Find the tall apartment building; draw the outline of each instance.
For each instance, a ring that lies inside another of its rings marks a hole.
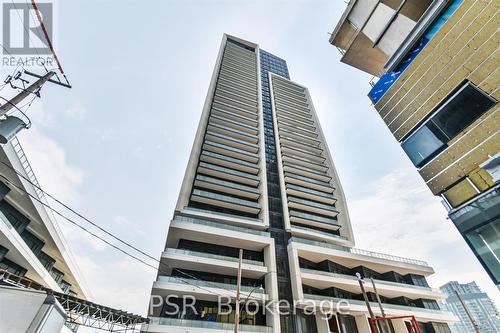
[[[58,292],[76,296],[84,299],[88,298],[88,292],[82,277],[51,211],[41,203],[48,203],[42,191],[32,184],[38,184],[34,173],[18,140],[14,139],[0,148],[0,277],[6,271],[11,274],[33,280],[40,285]],[[0,298],[0,331],[15,332],[25,330],[20,328],[24,324],[29,325],[32,318],[36,313],[36,293],[25,290],[16,290],[7,288]],[[5,280],[0,278],[0,283],[13,286],[18,286],[16,279],[9,278]],[[5,295],[11,295],[16,300],[15,304]],[[23,297],[27,297],[25,302],[20,302]],[[31,293],[30,297],[26,296]]]
[[[235,302],[239,250],[243,249],[241,299],[257,302],[261,311],[254,313],[255,305],[242,311],[240,332],[304,332],[365,333],[369,331],[366,308],[355,274],[375,278],[387,315],[415,315],[421,323],[424,332],[449,332],[447,323],[455,319],[451,314],[439,309],[437,301],[445,295],[427,285],[426,277],[434,273],[426,262],[356,249],[344,194],[307,88],[290,80],[285,61],[259,48],[257,44],[224,34],[173,218],[170,224],[165,249],[161,256],[158,276],[152,287],[151,323],[142,327],[144,332],[194,333],[199,332],[221,333],[233,330],[234,312],[228,315],[218,312],[218,296],[226,296]],[[329,321],[320,315],[308,315],[301,310],[308,304],[319,310],[322,300],[338,304],[342,298],[350,302],[349,314],[330,312],[333,316]],[[297,303],[297,313],[288,315],[271,310],[279,300]],[[194,307],[187,307],[185,312],[175,312],[175,306],[182,306],[184,295],[197,298]],[[368,297],[376,314],[380,315],[372,287],[367,284]],[[394,320],[395,333],[407,332],[405,320]],[[168,305],[157,300],[175,294]],[[263,304],[268,305],[267,311],[262,310]]]
[[[500,195],[499,182],[500,148],[498,108],[497,101],[499,97],[498,48],[499,2],[492,0],[379,0],[351,0],[331,36],[330,43],[336,46],[342,54],[341,61],[379,78],[368,94],[376,110],[402,147],[434,195],[441,197],[451,219],[496,285],[500,287]]]
[[[458,317],[461,321],[451,324],[452,333],[467,333],[475,331],[473,325],[460,301],[456,295],[454,290],[456,290],[461,296],[472,316],[479,326],[481,333],[495,333],[500,332],[500,316],[496,307],[492,300],[480,289],[474,281],[466,284],[461,284],[456,281],[452,281],[440,287],[441,291],[447,294],[447,299],[443,302],[443,306]]]
[[[22,277],[28,278],[55,291],[77,296],[85,299],[89,295],[80,272],[52,213],[43,203],[48,204],[43,192],[32,184],[38,184],[35,175],[17,138],[0,148],[0,269]]]

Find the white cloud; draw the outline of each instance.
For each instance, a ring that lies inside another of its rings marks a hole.
[[[94,301],[101,304],[137,314],[146,315],[152,284],[156,276],[156,271],[132,259],[127,259],[115,260],[107,265],[98,264],[95,260],[86,255],[78,255],[77,257],[80,268],[85,272],[87,282],[91,287],[94,297]]]
[[[474,280],[500,305],[500,299],[498,291],[481,266],[453,224],[447,217],[446,211],[437,198],[433,196],[414,169],[394,171],[367,185],[366,191],[367,195],[351,201],[349,205],[349,210],[353,226],[357,246],[364,249],[428,261],[437,272],[428,279],[435,288],[451,280],[457,280],[462,283]]]
[[[27,130],[22,131],[19,139],[28,158],[43,189],[58,198],[60,198],[65,202],[76,202],[78,198],[77,188],[83,183],[84,177],[84,172],[79,168],[68,163],[65,152],[61,145],[43,133],[39,131],[35,126]]]
[[[82,119],[85,115],[87,112],[87,110],[82,103],[78,102],[75,102],[65,112],[68,117],[78,119]]]

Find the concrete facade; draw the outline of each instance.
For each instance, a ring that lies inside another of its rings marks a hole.
[[[424,327],[444,327],[455,318],[450,313],[440,310],[436,303],[445,296],[428,286],[425,277],[435,272],[428,264],[421,261],[356,249],[345,197],[307,88],[290,80],[285,61],[263,50],[256,44],[228,35],[224,35],[174,215],[170,225],[157,280],[153,283],[150,313],[151,324],[142,326],[143,332],[225,332],[234,330],[234,313],[225,316],[216,306],[220,296],[235,302],[239,249],[243,249],[241,297],[267,309],[256,314],[243,311],[240,332],[357,332],[364,333],[368,327],[367,308],[360,299],[360,291],[354,274],[359,271],[365,278],[375,277],[389,315],[415,315]],[[193,296],[196,300],[193,310],[171,313],[174,306],[163,302],[169,295],[169,303],[181,304],[182,297]],[[296,313],[289,315],[277,312],[278,301],[293,301]],[[343,298],[351,304],[347,315],[339,314],[335,306]],[[327,302],[333,306],[327,313],[331,318],[327,319],[319,312]],[[316,314],[306,313],[311,307]],[[404,321],[400,320],[400,327],[405,327]],[[367,286],[372,298],[374,292]]]

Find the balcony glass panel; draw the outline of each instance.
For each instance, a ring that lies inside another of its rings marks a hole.
[[[165,250],[166,253],[170,253],[188,255],[197,257],[201,257],[214,259],[235,262],[239,262],[239,258],[232,257],[208,253],[189,250],[169,248]],[[243,259],[242,262],[247,264],[260,266],[264,266],[264,263],[259,261],[251,260],[247,259]]]
[[[316,202],[299,198],[291,196],[288,196],[288,201],[296,203],[301,204],[318,208],[331,211],[336,211],[334,206],[333,205],[329,205],[323,204]]]
[[[234,325],[229,323],[221,323],[208,321],[188,320],[172,318],[148,317],[151,319],[150,324],[155,325],[164,325],[175,326],[192,327],[210,329],[223,330],[229,332],[234,332]],[[240,324],[239,327],[240,331],[245,332],[270,333],[272,332],[272,328],[267,326],[247,325]]]
[[[207,191],[196,189],[194,189],[192,195],[203,197],[207,198],[221,201],[253,208],[260,208],[260,205],[258,203],[226,195],[224,195]]]
[[[288,166],[288,167],[297,169],[302,170],[308,172],[331,179],[331,178],[326,172],[322,172],[318,170],[310,168],[304,166],[291,163],[287,161],[286,160],[283,164],[284,166]]]
[[[290,210],[290,216],[304,219],[323,223],[331,225],[339,226],[340,227],[337,220],[324,217],[312,214],[306,213],[301,212],[293,210]]]
[[[417,307],[398,305],[383,303],[383,307],[389,309],[403,310],[410,313],[417,312],[423,312],[433,314],[446,314],[450,312],[440,310],[430,309]],[[327,296],[308,294],[304,294],[304,299],[319,300],[330,300],[334,302],[338,302],[344,299],[335,298]],[[366,303],[363,301],[350,299],[347,301],[351,304],[356,305],[366,306]],[[371,307],[375,308],[379,307],[378,303],[370,302]]]
[[[217,282],[207,281],[197,279],[183,278],[168,276],[159,276],[157,281],[162,282],[169,283],[182,284],[186,284],[196,286],[212,288],[217,288],[227,290],[236,290],[237,286],[236,284],[230,284]],[[253,292],[253,294],[261,294],[264,292],[262,289],[249,286],[241,286],[241,291],[248,292]]]
[[[227,181],[198,174],[197,176],[196,174],[196,180],[198,180],[209,183],[217,185],[224,186],[228,188],[244,191],[258,194],[260,192],[257,188],[249,186],[242,185],[237,183]]]
[[[294,229],[298,229],[314,233],[320,234],[325,236],[343,239],[347,239],[348,238],[338,235],[315,229],[297,225],[292,223],[292,228]]]
[[[242,160],[216,153],[204,150],[203,149],[202,154],[203,155],[214,158],[224,160],[229,162],[234,163],[253,168],[257,169],[259,167],[255,164],[247,161]]]
[[[216,228],[220,228],[234,231],[247,233],[257,235],[269,237],[269,233],[264,231],[248,228],[233,225],[229,224],[210,221],[197,218],[189,217],[180,215],[176,215],[173,221],[183,221],[196,224],[203,225]]]
[[[310,194],[332,199],[335,200],[331,193],[327,193],[316,190],[311,189],[303,187],[298,185],[292,184],[286,184],[286,187],[290,189],[299,191]]]
[[[326,182],[324,182],[314,179],[311,178],[298,175],[287,172],[285,172],[285,177],[289,177],[301,180],[307,182],[316,184],[322,186],[331,188],[331,187],[330,183]]]
[[[417,265],[429,267],[428,263],[424,261],[413,259],[396,256],[370,251],[354,248],[345,247],[332,244],[324,242],[310,240],[296,237],[292,237],[289,242],[296,242],[310,245],[317,246],[334,249],[361,255],[368,256],[375,258],[386,259],[392,261],[407,263]]]
[[[218,166],[204,162],[200,162],[199,165],[201,167],[206,168],[225,173],[228,173],[233,175],[242,177],[254,180],[259,181],[259,177],[255,175],[250,174],[243,172],[238,171],[231,169]]]
[[[382,280],[378,279],[373,279],[377,286],[379,284],[383,285],[414,289],[418,290],[427,291],[440,292],[438,289],[427,287],[408,284]],[[310,269],[301,268],[301,272],[306,273],[317,275],[321,275],[335,278],[344,279],[348,279],[357,281],[357,277],[349,275],[341,274]]]

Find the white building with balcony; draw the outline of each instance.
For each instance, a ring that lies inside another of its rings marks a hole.
[[[360,273],[364,278],[374,277],[387,316],[414,315],[425,332],[449,332],[447,323],[454,320],[453,314],[440,310],[437,301],[445,297],[442,293],[429,287],[425,278],[435,271],[425,262],[356,249],[343,190],[307,88],[290,80],[286,61],[260,49],[259,45],[224,34],[175,211],[170,225],[165,249],[161,256],[160,272],[152,287],[152,304],[149,315],[151,322],[143,326],[142,331],[160,333],[220,333],[234,330],[234,313],[222,313],[218,307],[218,297],[230,298],[235,303],[239,250],[243,249],[241,300],[252,300],[252,306],[242,309],[239,332],[306,332],[365,333],[369,331],[368,314],[355,274]],[[318,311],[323,299],[335,303],[345,299],[351,305],[347,313],[342,314],[332,310],[327,321],[320,313],[306,314],[303,308],[310,303]],[[296,304],[296,314],[280,314],[272,309],[279,300]],[[395,333],[409,332],[404,319],[393,320]],[[174,311],[185,303],[185,296],[196,300],[186,311]],[[367,284],[367,295],[371,302],[376,302],[373,289]],[[254,313],[254,308],[270,305],[266,310]],[[377,303],[372,303],[375,315],[380,315]]]

